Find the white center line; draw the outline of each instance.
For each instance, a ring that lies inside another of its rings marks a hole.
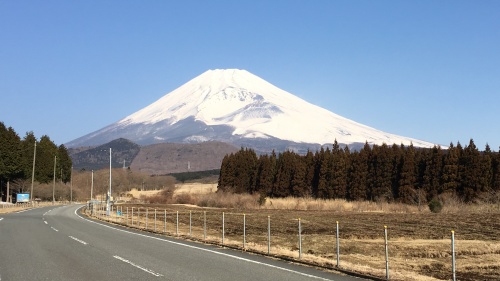
[[[0,221],[4,219],[2,218],[0,218]],[[1,280],[1,279],[0,278],[0,280]]]
[[[82,244],[87,245],[88,243],[84,241],[79,239],[72,236],[70,236],[68,237]]]
[[[139,265],[135,264],[132,262],[128,260],[121,257],[114,255],[116,256],[112,256],[115,258],[131,265],[135,267],[153,275],[157,277],[163,276],[163,275],[152,271]]]
[[[57,232],[59,231],[53,227],[50,228]]]
[[[46,224],[48,224],[48,222],[46,221],[43,222]]]

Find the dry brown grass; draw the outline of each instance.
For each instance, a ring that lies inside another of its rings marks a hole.
[[[410,280],[419,281],[451,279],[451,261],[450,230],[455,230],[456,243],[457,275],[458,280],[500,280],[500,212],[496,205],[468,205],[461,202],[448,199],[442,212],[438,214],[431,213],[427,208],[398,204],[366,202],[348,202],[344,200],[320,200],[297,198],[267,199],[264,205],[258,205],[258,196],[215,193],[207,193],[186,192],[177,194],[172,198],[175,203],[185,202],[203,207],[196,208],[186,205],[147,204],[125,205],[120,207],[156,208],[162,211],[158,213],[158,233],[163,231],[163,211],[167,210],[167,234],[176,236],[176,212],[179,212],[179,236],[222,245],[222,211],[225,219],[224,245],[243,249],[243,212],[246,219],[246,249],[267,255],[267,218],[271,217],[271,255],[287,257],[298,260],[298,218],[301,218],[302,230],[302,257],[301,261],[333,268],[336,267],[335,233],[336,221],[340,222],[340,267],[345,270],[381,277],[385,277],[385,259],[383,235],[383,226],[388,225],[391,280]],[[148,231],[152,231],[153,212],[150,208]],[[208,227],[206,240],[203,229],[205,215]],[[189,236],[189,215],[192,221],[191,234]],[[145,217],[141,221],[141,228],[145,228]]]

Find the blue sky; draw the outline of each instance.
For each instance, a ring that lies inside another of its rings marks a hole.
[[[28,1],[2,0],[0,6],[0,121],[14,128],[22,138],[27,131],[33,131],[38,138],[46,134],[57,144],[62,144],[108,125],[148,105],[208,69],[229,68],[245,69],[275,85],[312,103],[363,124],[392,133],[445,145],[459,141],[465,146],[472,137],[481,151],[487,143],[497,152],[500,144],[500,1],[320,1],[269,0],[233,1],[110,1]]]

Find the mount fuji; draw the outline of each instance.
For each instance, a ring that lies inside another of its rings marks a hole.
[[[262,152],[290,150],[298,151],[315,150],[322,145],[331,144],[335,141],[355,149],[367,143],[380,145],[384,143],[389,145],[396,144],[413,145],[417,147],[433,147],[432,143],[388,133],[355,122],[312,104],[269,83],[245,70],[231,69],[206,71],[148,106],[128,116],[117,122],[67,143],[68,147],[99,145],[120,138],[125,138],[142,145],[167,142],[182,143],[196,143],[208,141],[220,141],[240,146],[249,147]]]

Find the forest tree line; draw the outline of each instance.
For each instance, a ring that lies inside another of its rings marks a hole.
[[[34,180],[39,183],[48,183],[54,180],[54,158],[57,157],[55,173],[56,180],[68,183],[71,178],[71,172],[72,162],[66,147],[62,145],[57,146],[46,134],[39,139],[38,141],[33,132],[27,132],[25,136],[21,139],[12,127],[6,127],[3,122],[0,122],[0,194],[5,200],[6,183],[10,182],[11,189],[20,192],[28,192],[28,190],[19,190],[20,185],[15,182],[21,182],[32,178],[33,164],[36,142],[36,156]]]
[[[238,193],[255,193],[270,197],[310,197],[324,199],[337,199],[400,202],[410,204],[419,204],[448,195],[456,196],[465,202],[486,201],[500,201],[500,154],[492,151],[487,144],[484,151],[479,151],[471,138],[469,145],[463,147],[459,142],[454,146],[452,142],[447,150],[437,146],[430,148],[416,148],[411,145],[370,145],[366,143],[360,151],[350,151],[348,147],[341,148],[336,141],[331,148],[322,148],[314,153],[309,151],[305,156],[289,151],[258,156],[252,149],[244,149],[226,156],[222,162],[218,186],[218,190]]]

